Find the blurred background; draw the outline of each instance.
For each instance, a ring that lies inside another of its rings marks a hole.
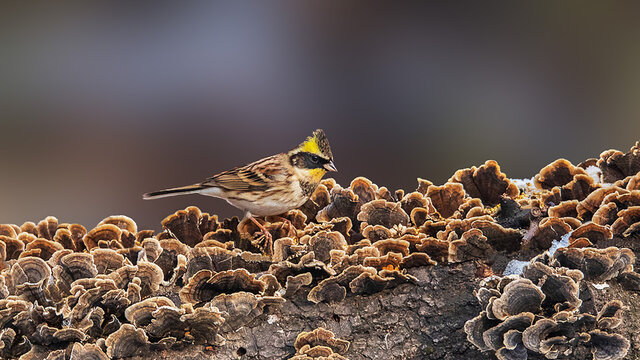
[[[138,3],[134,2],[50,2],[40,6],[1,4],[0,17],[0,223],[24,223],[53,215],[63,222],[78,222],[90,228],[109,214],[125,214],[136,219],[140,228],[159,229],[162,218],[191,204],[225,217],[242,214],[221,200],[194,195],[143,202],[141,193],[197,182],[213,174],[296,146],[317,127],[325,129],[340,173],[333,174],[339,183],[347,185],[355,176],[364,175],[381,186],[414,190],[419,176],[441,185],[458,169],[496,159],[511,178],[531,177],[555,158],[564,157],[576,164],[611,147],[626,151],[640,138],[640,24],[637,20],[639,2],[483,2],[426,4],[414,8],[395,2],[350,1],[257,2]]]

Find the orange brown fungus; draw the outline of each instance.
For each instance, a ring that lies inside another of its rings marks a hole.
[[[362,297],[366,302],[371,293],[385,292],[385,297],[411,290],[412,284],[423,284],[425,274],[438,273],[434,266],[445,266],[456,272],[471,262],[468,278],[485,277],[475,294],[482,310],[464,326],[470,342],[483,351],[491,351],[497,358],[548,357],[571,357],[577,343],[594,358],[623,359],[628,353],[630,341],[612,331],[626,322],[624,303],[609,302],[585,312],[580,291],[591,288],[591,283],[615,281],[625,290],[640,291],[640,275],[634,271],[635,253],[618,245],[631,244],[640,236],[640,174],[632,173],[638,145],[627,154],[607,152],[598,160],[589,160],[576,167],[561,159],[544,168],[533,182],[509,180],[494,161],[458,172],[441,187],[420,178],[416,191],[386,188],[360,176],[344,188],[331,178],[323,180],[307,203],[282,215],[260,219],[273,234],[273,248],[265,248],[248,232],[258,231],[235,218],[221,219],[192,206],[164,218],[161,232],[141,229],[127,216],[109,216],[92,228],[60,222],[52,216],[36,222],[0,225],[0,358],[56,358],[153,356],[157,351],[184,349],[195,344],[216,353],[229,334],[262,321],[281,321],[277,307],[288,301],[334,304],[326,309],[341,309],[344,298]],[[322,358],[340,359],[352,355],[346,347],[317,331],[314,340],[296,346],[295,359]],[[510,259],[530,260],[520,275],[498,276]],[[552,255],[544,251],[556,240],[570,241]]]
[[[479,229],[471,229],[463,234],[461,238],[450,242],[448,252],[448,261],[452,263],[465,261],[473,259],[486,259],[495,251],[487,241],[487,239]]]
[[[571,239],[570,240],[568,248],[581,248],[590,247],[594,245],[588,238],[584,237],[583,237]]]
[[[594,180],[591,176],[583,174],[577,174],[572,181],[565,185],[561,189],[561,197],[562,201],[575,199],[580,201],[586,198],[591,192],[600,187],[600,186],[596,184]]]
[[[545,218],[540,223],[537,230],[529,241],[531,247],[542,249],[548,249],[554,240],[560,240],[561,237],[571,231],[571,227],[559,218]]]
[[[550,189],[557,186],[562,186],[572,181],[575,175],[580,174],[586,175],[586,173],[582,168],[576,167],[567,160],[565,159],[559,159],[541,169],[539,173],[534,178],[535,186],[541,189]]]
[[[576,208],[578,204],[578,200],[567,200],[569,201],[564,201],[557,205],[553,206],[549,208],[548,213],[549,217],[561,218],[564,217],[577,217],[577,212]]]
[[[588,219],[601,205],[605,197],[610,194],[614,192],[624,192],[625,190],[621,188],[614,186],[609,187],[605,187],[597,189],[590,193],[587,197],[580,201],[576,207],[577,215],[581,219]]]
[[[100,241],[106,242],[110,242],[112,241],[119,242],[123,230],[112,224],[104,224],[98,226],[87,233],[84,237],[83,242],[86,249],[90,250],[99,246]]]
[[[428,237],[423,239],[421,243],[416,246],[417,250],[428,255],[432,259],[440,263],[445,263],[448,261],[449,253],[449,242],[441,240],[432,237]]]
[[[593,264],[586,265],[578,259],[594,262],[595,256],[588,255],[589,249],[560,249],[551,257],[546,253],[538,256],[525,266],[521,276],[495,277],[484,279],[475,293],[482,310],[478,316],[466,322],[464,328],[468,340],[479,349],[485,351],[495,351],[496,358],[512,358],[518,348],[521,354],[534,353],[552,359],[559,351],[569,358],[575,358],[580,353],[573,353],[578,349],[570,345],[579,343],[594,354],[602,353],[602,357],[594,355],[594,359],[624,359],[629,349],[629,341],[622,336],[611,331],[621,324],[623,307],[622,303],[616,300],[608,302],[601,307],[596,316],[581,310],[580,285],[586,278],[582,271],[591,269]],[[599,271],[615,277],[620,272],[624,274],[633,274],[625,265],[617,266],[615,261],[610,263],[611,267],[598,267]],[[609,259],[631,259],[622,255],[627,251],[606,250],[598,253]],[[602,339],[596,342],[589,341],[594,335]],[[517,355],[516,359],[525,359]],[[609,271],[616,268],[618,272]]]
[[[293,346],[298,353],[304,353],[308,355],[310,349],[321,346],[330,348],[331,353],[344,354],[349,348],[349,343],[348,341],[336,338],[332,332],[323,328],[318,328],[309,332],[302,332],[297,336]]]
[[[350,189],[345,189],[337,185],[330,190],[331,197],[330,203],[317,213],[316,218],[319,222],[327,222],[335,218],[344,217],[348,217],[355,221],[359,209],[358,196]]]
[[[611,239],[613,235],[612,231],[608,227],[596,224],[597,223],[590,222],[582,225],[573,231],[570,236],[569,239],[570,244],[574,243],[577,239],[581,238],[585,238],[589,240],[592,244],[596,244],[601,243],[605,240]]]
[[[419,178],[417,178],[418,184],[416,191],[424,195],[426,195],[427,192],[429,187],[434,185],[433,184],[431,181],[425,179]]]
[[[467,194],[474,198],[479,198],[483,204],[490,206],[497,205],[503,196],[514,198],[520,193],[515,184],[510,181],[505,174],[500,171],[500,168],[496,161],[490,160],[478,168],[474,166],[468,169],[458,170],[449,180],[449,182],[457,182],[462,184]]]
[[[495,250],[502,251],[504,250],[510,252],[515,251],[520,248],[522,240],[522,233],[515,229],[509,228],[505,228],[494,222],[486,220],[477,220],[472,223],[472,227],[475,228],[480,229],[487,240]]]
[[[363,177],[356,177],[351,183],[349,187],[353,193],[358,196],[358,210],[363,204],[367,203],[376,199],[376,194],[379,188],[369,180]]]
[[[244,269],[239,269],[220,272],[215,274],[208,270],[201,270],[190,278],[188,285],[183,288],[180,292],[180,297],[183,302],[194,303],[207,302],[217,295],[223,293],[229,294],[241,291],[244,291],[258,294],[262,294],[266,288],[266,284],[262,281],[255,279],[255,275],[251,274]]]
[[[626,187],[626,189],[630,191],[635,190],[640,190],[640,170],[639,172],[629,178],[629,181]]]
[[[462,203],[465,196],[463,185],[459,183],[453,183],[449,182],[441,186],[432,186],[428,187],[426,196],[430,198],[433,205],[443,218],[447,218],[451,217]]]
[[[184,210],[180,210],[174,214],[167,217],[162,221],[163,228],[172,236],[189,246],[194,246],[202,240],[205,233],[216,230],[217,226],[216,222],[216,218],[210,219],[208,214],[202,212],[196,207],[189,207]]]
[[[617,219],[618,210],[617,206],[614,202],[610,202],[602,205],[595,211],[592,217],[592,221],[597,224],[602,225],[610,225],[614,223]]]
[[[391,228],[396,225],[408,225],[409,221],[409,218],[406,212],[402,209],[401,204],[390,202],[380,199],[378,200],[374,200],[362,206],[360,212],[357,216],[357,219],[362,222],[361,226],[366,227],[366,225],[381,225],[387,228]]]
[[[415,208],[411,211],[410,216],[411,221],[415,226],[419,227],[423,225],[426,221],[431,219],[431,215],[436,213],[436,211],[432,204],[431,207],[433,207],[433,210],[417,207],[419,208]]]
[[[300,211],[301,211],[306,215],[308,219],[315,219],[318,212],[325,207],[330,203],[330,196],[329,191],[324,184],[319,184],[307,202],[300,207]]]
[[[618,235],[622,234],[630,227],[634,224],[640,222],[640,206],[633,206],[621,211],[617,214],[618,218],[614,221],[611,227],[613,234]]]
[[[636,174],[640,171],[640,143],[638,141],[626,154],[616,150],[609,150],[602,152],[597,162],[597,166],[601,169],[603,181],[608,183],[612,183],[614,182]]]

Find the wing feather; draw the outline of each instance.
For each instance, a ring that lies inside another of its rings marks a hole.
[[[267,189],[285,174],[287,170],[282,164],[282,156],[287,156],[284,154],[278,154],[257,161],[244,166],[235,168],[215,175],[205,180],[201,185],[208,186],[217,186],[227,190],[242,191],[263,191]]]

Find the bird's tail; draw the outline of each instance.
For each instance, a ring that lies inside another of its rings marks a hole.
[[[193,185],[166,189],[154,192],[147,193],[143,195],[143,199],[147,200],[173,196],[180,195],[197,193],[208,187],[198,184]]]

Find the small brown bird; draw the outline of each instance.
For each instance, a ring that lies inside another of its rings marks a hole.
[[[261,230],[270,244],[272,235],[252,216],[263,216],[278,215],[301,206],[307,201],[316,188],[327,171],[338,171],[333,163],[333,158],[329,143],[322,129],[316,129],[312,135],[291,151],[270,156],[241,167],[222,172],[196,184],[148,193],[143,195],[143,199],[152,199],[187,194],[200,194],[224,199],[232,205],[242,210],[245,216],[252,220]]]

